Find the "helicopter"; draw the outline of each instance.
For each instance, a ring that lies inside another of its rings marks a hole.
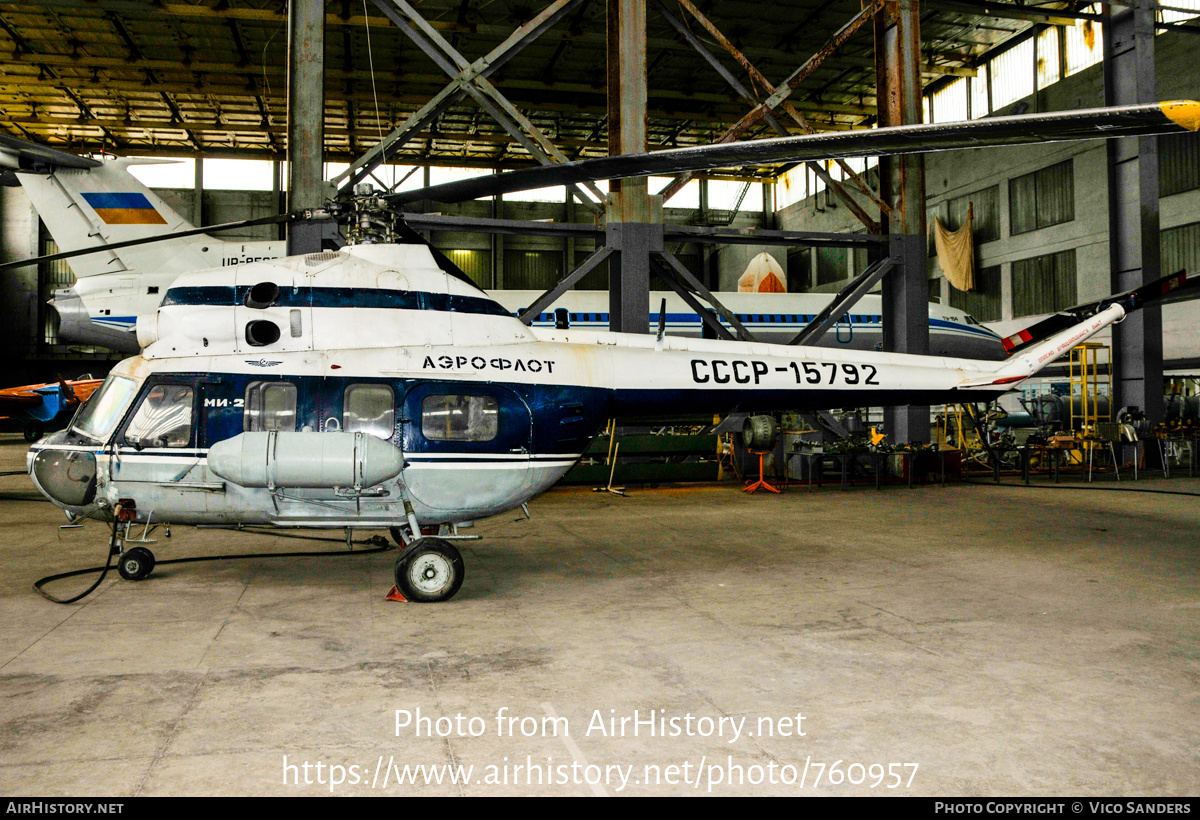
[[[405,546],[394,564],[395,585],[406,600],[437,603],[455,596],[466,572],[455,542],[460,525],[517,508],[550,487],[575,463],[606,420],[622,416],[989,401],[1012,389],[1069,350],[1141,306],[1189,296],[1197,284],[1181,273],[1104,300],[1022,338],[1005,362],[668,336],[661,316],[656,335],[526,326],[405,225],[394,196],[365,189],[287,218],[337,218],[347,242],[344,248],[186,273],[171,283],[157,311],[136,322],[142,353],[118,364],[66,429],[30,447],[26,466],[37,488],[72,519],[112,521],[120,575],[134,581],[150,575],[155,557],[146,547],[123,548],[135,523],[333,528],[389,528]],[[561,165],[553,179],[616,176],[829,151],[823,136],[769,140],[774,148],[742,143],[745,160],[696,149],[660,152]],[[1045,114],[966,123],[881,129],[835,140],[838,149],[889,153],[933,149],[940,133],[959,146],[1003,135],[1024,142],[1046,124]],[[1178,130],[1180,118],[1195,128],[1200,102],[1061,113],[1073,126],[1044,134],[1112,135]],[[545,168],[497,175],[495,186],[545,185]]]

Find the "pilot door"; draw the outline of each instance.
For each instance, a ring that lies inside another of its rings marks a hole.
[[[459,512],[462,516],[473,517],[494,514],[514,507],[526,500],[537,462],[532,450],[532,417],[528,405],[515,392],[499,385],[452,382],[420,384],[410,390],[405,399],[402,438],[407,466],[403,475],[414,502],[437,512]]]
[[[113,456],[110,461],[110,477],[121,497],[134,498],[140,511],[151,513],[162,510],[155,518],[159,520],[168,510],[172,516],[191,517],[204,512],[206,508],[205,491],[207,477],[197,439],[197,402],[203,385],[190,378],[161,377],[146,381],[125,423],[119,427],[112,444]]]

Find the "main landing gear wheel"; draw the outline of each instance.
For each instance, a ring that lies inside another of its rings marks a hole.
[[[396,586],[406,599],[418,602],[438,602],[448,600],[454,596],[461,586],[464,576],[464,564],[460,553],[450,542],[434,537],[423,537],[412,544],[397,560],[394,572]]]
[[[122,578],[132,581],[140,581],[150,575],[155,565],[155,558],[152,552],[146,548],[139,547],[123,552],[117,564],[118,571]]]
[[[38,422],[31,421],[26,424],[23,431],[24,440],[31,443],[35,442],[43,437],[45,433],[44,425]]]

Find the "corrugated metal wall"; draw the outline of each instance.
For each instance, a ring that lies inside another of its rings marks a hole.
[[[1010,180],[1010,233],[1015,235],[1074,220],[1074,201],[1073,160],[1066,161]]]
[[[973,237],[976,244],[1000,239],[999,196],[999,186],[991,187],[952,199],[947,202],[945,226],[951,230],[958,230],[965,222],[969,204],[973,207]]]
[[[46,302],[53,297],[53,290],[72,286],[76,278],[70,268],[67,260],[56,260],[39,264],[39,314],[43,341],[45,345],[53,347],[59,345],[57,324],[52,310],[47,307]],[[59,247],[47,234],[45,226],[40,225],[41,255],[51,255],[59,252]]]
[[[996,321],[1002,319],[1001,290],[1001,267],[997,265],[980,269],[975,272],[975,291],[961,291],[953,287],[950,288],[950,306],[965,311],[981,322]]]
[[[1050,313],[1075,305],[1077,298],[1075,250],[1070,250],[1017,261],[1012,263],[1013,308],[1014,318],[1024,316]]]
[[[1200,222],[1186,225],[1162,231],[1160,235],[1161,267],[1164,276],[1181,270],[1187,270],[1190,275],[1200,271]]]
[[[545,250],[516,250],[504,249],[504,288],[509,289],[545,290],[549,288],[563,276],[563,254],[557,251]]]
[[[491,254],[488,250],[468,249],[449,249],[443,251],[447,257],[474,281],[478,285],[483,288],[490,288],[492,283],[492,273]]]
[[[1159,172],[1160,196],[1167,196],[1200,188],[1200,134],[1188,133],[1188,134],[1159,136]]]

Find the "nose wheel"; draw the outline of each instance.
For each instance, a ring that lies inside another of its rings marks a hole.
[[[414,542],[396,561],[394,573],[396,586],[406,599],[411,601],[426,602],[437,602],[449,600],[458,592],[464,577],[464,564],[460,552],[449,542],[435,537],[423,537]]]
[[[144,579],[151,574],[155,565],[155,557],[151,551],[142,547],[136,547],[122,553],[118,561],[117,568],[120,576],[126,580],[139,581]]]

